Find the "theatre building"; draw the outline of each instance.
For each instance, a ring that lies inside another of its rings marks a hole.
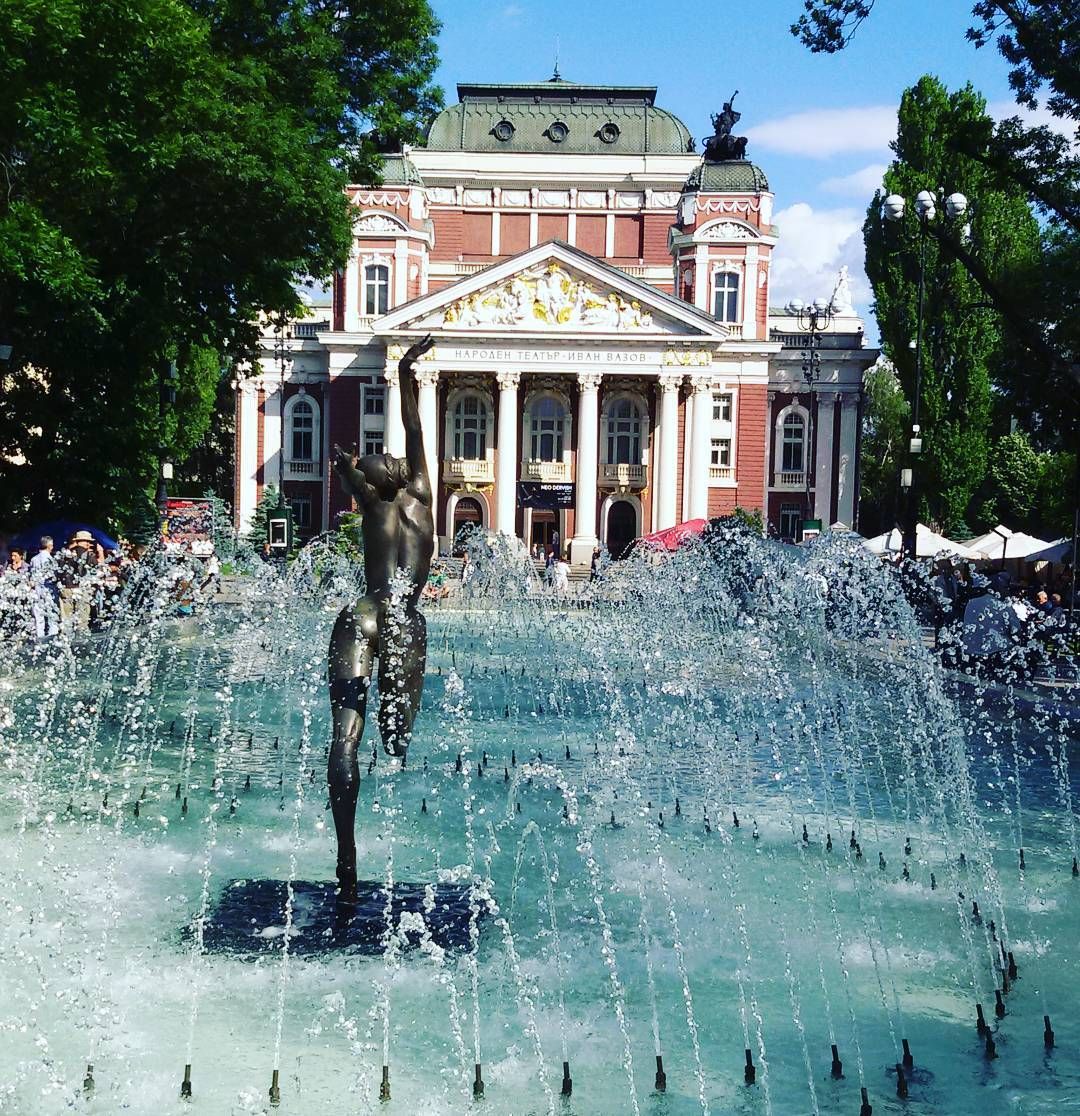
[[[774,199],[762,170],[712,147],[702,157],[684,123],[655,104],[655,88],[588,86],[556,80],[532,86],[460,85],[458,101],[435,118],[424,145],[387,158],[381,185],[350,187],[355,236],[349,264],[333,283],[331,304],[277,330],[267,326],[261,359],[237,387],[236,514],[245,527],[265,486],[282,483],[302,537],[330,529],[351,503],[327,468],[333,443],[370,453],[404,454],[397,364],[406,347],[430,332],[436,341],[415,372],[439,542],[444,551],[463,524],[473,523],[547,546],[556,532],[573,563],[587,562],[598,543],[619,555],[634,538],[688,519],[721,515],[737,507],[763,511],[773,532],[794,538],[806,519],[855,524],[861,375],[877,354],[862,345],[862,327],[840,282],[829,329],[820,339],[820,372],[809,388],[802,369],[811,339],[783,314],[769,313],[771,255],[781,233],[772,223]]]

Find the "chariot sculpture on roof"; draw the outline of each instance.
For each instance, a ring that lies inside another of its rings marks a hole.
[[[737,89],[728,101],[724,103],[722,110],[719,114],[713,114],[711,118],[715,133],[704,140],[704,158],[706,162],[718,162],[744,159],[747,142],[747,138],[732,135],[732,129],[742,116],[733,107],[734,98],[739,94]]]

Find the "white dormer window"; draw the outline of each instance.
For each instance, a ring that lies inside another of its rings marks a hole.
[[[727,323],[736,323],[739,319],[739,296],[740,278],[737,273],[729,271],[715,273],[714,280],[714,300],[713,311],[714,315],[719,321]]]
[[[380,316],[389,310],[389,267],[382,264],[368,264],[363,269],[362,297],[363,315],[369,317]]]

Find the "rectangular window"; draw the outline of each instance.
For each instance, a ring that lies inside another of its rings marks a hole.
[[[377,316],[387,313],[389,302],[389,267],[381,264],[369,264],[364,267],[363,276],[363,296],[362,300],[363,314],[367,316]]]
[[[363,414],[382,416],[385,412],[385,387],[381,385],[365,385],[363,389]]]
[[[712,398],[713,408],[712,418],[714,422],[730,422],[732,417],[732,395],[729,393],[714,393]]]
[[[801,533],[802,508],[797,504],[781,504],[779,526],[781,538],[797,541]]]
[[[297,529],[302,531],[310,529],[312,524],[312,499],[308,496],[293,497],[290,501],[294,520],[294,524]]]
[[[711,465],[727,468],[731,466],[731,440],[714,438],[711,442],[710,461]]]
[[[382,454],[384,451],[383,446],[384,444],[382,431],[369,431],[364,434],[363,456]]]
[[[714,277],[714,315],[719,321],[727,323],[734,323],[738,322],[739,296],[739,275],[733,272],[717,272]]]

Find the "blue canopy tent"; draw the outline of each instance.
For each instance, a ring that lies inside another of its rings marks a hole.
[[[119,550],[119,543],[101,530],[91,525],[77,521],[62,520],[44,522],[21,531],[9,540],[9,548],[24,550],[31,556],[38,550],[41,537],[46,536],[52,537],[57,550],[66,545],[73,535],[79,531],[88,531],[105,550]]]

